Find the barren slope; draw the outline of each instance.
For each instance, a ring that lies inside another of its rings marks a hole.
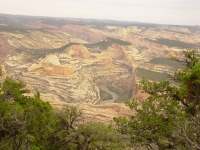
[[[83,103],[87,102],[95,104],[109,102],[123,102],[130,99],[136,94],[135,85],[136,76],[140,78],[147,75],[147,79],[151,75],[157,79],[161,76],[163,80],[163,72],[170,71],[177,69],[175,65],[167,61],[167,64],[163,64],[159,59],[164,59],[171,54],[175,54],[179,55],[182,50],[187,49],[195,49],[200,50],[200,27],[196,26],[192,27],[186,26],[170,26],[146,24],[100,20],[83,20],[66,18],[33,17],[23,16],[0,15],[0,55],[1,61],[5,66],[7,73],[11,75],[15,78],[25,80],[34,93],[37,89],[44,95],[52,94],[51,100],[72,103]],[[109,94],[116,98],[109,101],[104,101]],[[115,96],[111,94],[114,92]]]

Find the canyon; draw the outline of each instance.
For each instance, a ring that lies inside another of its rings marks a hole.
[[[143,77],[151,80],[160,81],[167,79],[166,74],[182,67],[180,65],[167,58],[171,55],[181,57],[181,51],[189,49],[193,49],[200,51],[200,26],[186,26],[164,25],[153,24],[133,22],[126,22],[103,20],[97,20],[66,18],[36,17],[0,14],[0,62],[7,75],[17,80],[24,80],[32,93],[40,90],[42,99],[49,102],[55,107],[59,107],[65,104],[71,104],[81,106],[88,116],[91,114],[100,120],[107,118],[107,121],[112,120],[112,116],[122,115],[126,116],[132,112],[122,103],[135,97],[146,97],[137,91],[135,84]]]

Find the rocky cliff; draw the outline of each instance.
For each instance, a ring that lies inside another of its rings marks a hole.
[[[7,73],[15,78],[26,81],[28,86],[33,92],[39,90],[46,97],[51,94],[51,99],[55,101],[61,101],[71,103],[90,103],[94,104],[110,102],[123,102],[132,98],[137,92],[135,85],[136,80],[145,77],[153,80],[155,79],[164,80],[163,74],[181,67],[167,60],[163,62],[170,54],[179,55],[182,50],[187,49],[195,49],[200,50],[200,27],[160,25],[132,23],[127,24],[123,22],[108,21],[100,20],[82,20],[66,18],[66,19],[38,17],[24,17],[8,15],[0,15],[0,53],[1,63],[5,66]],[[102,91],[107,95],[111,94],[114,98],[107,101],[101,101],[104,99],[101,96]]]

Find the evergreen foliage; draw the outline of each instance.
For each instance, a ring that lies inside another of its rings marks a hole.
[[[118,150],[125,148],[125,145],[119,133],[115,130],[113,128],[111,125],[105,125],[104,123],[92,122],[85,121],[83,116],[81,112],[75,107],[66,105],[62,110],[57,110],[56,115],[59,121],[57,128],[57,130],[53,133],[51,135],[49,140],[51,144],[49,148],[50,149],[54,149],[81,150],[105,150],[109,149]]]
[[[17,81],[7,77],[1,85],[0,90],[0,150],[68,150],[105,150],[110,149],[117,150],[124,149],[125,145],[122,141],[122,139],[119,133],[113,129],[112,125],[106,125],[103,123],[87,122],[83,117],[81,112],[75,107],[66,105],[63,109],[59,110],[54,110],[49,103],[41,101],[40,94],[38,91],[34,96],[27,96],[29,92],[24,81]]]
[[[128,136],[130,143],[130,147],[139,148],[166,150],[195,150],[200,149],[200,108],[200,57],[197,51],[183,51],[184,57],[180,58],[172,57],[172,59],[178,61],[186,67],[180,70],[177,70],[171,78],[176,82],[178,86],[170,85],[169,81],[155,82],[151,82],[145,79],[142,79],[138,86],[139,89],[149,94],[149,96],[146,100],[134,99],[132,101],[128,101],[126,104],[130,109],[135,110],[135,115],[133,115],[128,118],[122,117],[118,117],[114,118],[118,131]]]
[[[54,113],[52,108],[49,103],[43,102],[40,98],[39,91],[32,97],[24,95],[30,91],[27,89],[25,89],[25,83],[21,81],[16,81],[10,78],[6,78],[1,87],[0,102],[0,149],[11,149],[15,150],[22,149],[45,149],[45,145],[47,144],[47,138],[50,133],[54,130],[56,123],[54,117]]]

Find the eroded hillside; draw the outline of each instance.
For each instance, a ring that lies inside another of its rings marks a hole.
[[[133,23],[97,20],[82,20],[66,18],[67,19],[38,17],[33,18],[25,16],[18,16],[0,15],[0,53],[1,63],[5,66],[7,73],[17,79],[21,79],[27,82],[28,87],[33,91],[39,90],[43,95],[48,97],[52,100],[73,103],[82,103],[89,102],[95,104],[100,103],[123,102],[131,98],[138,93],[135,88],[136,79],[143,77],[151,78],[152,75],[156,80],[162,76],[161,80],[165,79],[164,75],[166,71],[171,71],[181,67],[165,59],[170,55],[179,55],[182,50],[187,49],[195,49],[200,50],[200,27],[196,26],[192,27],[184,26],[174,26],[146,24]]]

